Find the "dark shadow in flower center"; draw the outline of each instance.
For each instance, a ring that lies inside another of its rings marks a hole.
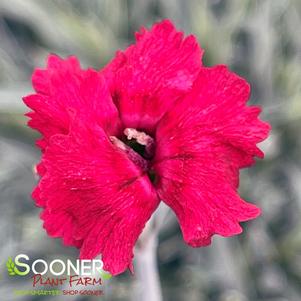
[[[153,158],[155,149],[155,143],[153,138],[149,135],[142,131],[139,131],[133,128],[126,128],[123,133],[124,133],[124,138],[123,142],[131,148],[146,160],[150,160]]]
[[[146,146],[138,143],[135,139],[128,140],[126,137],[123,140],[123,142],[127,145],[137,153],[145,159],[150,159],[148,158],[147,158],[147,154],[145,152]]]
[[[151,182],[155,183],[156,179],[156,175],[151,167],[151,160],[153,159],[155,152],[155,142],[153,138],[144,132],[137,130],[133,128],[126,128],[123,133],[121,140],[113,136],[110,137],[112,143],[118,147],[127,154],[128,158],[136,165],[141,168],[141,170],[147,174]]]

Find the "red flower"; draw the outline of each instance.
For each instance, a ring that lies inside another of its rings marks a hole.
[[[80,258],[91,258],[101,253],[105,269],[116,275],[128,268],[132,269],[133,247],[146,222],[162,200],[174,210],[179,220],[185,241],[193,247],[209,245],[213,234],[229,236],[242,232],[239,222],[255,218],[260,212],[257,207],[242,200],[237,193],[239,169],[253,164],[255,156],[264,157],[256,144],[268,137],[269,125],[258,119],[260,108],[246,105],[250,91],[248,83],[223,66],[207,68],[201,66],[202,51],[192,35],[184,39],[182,33],[176,31],[170,21],[164,21],[153,26],[150,31],[143,29],[136,37],[137,42],[118,54],[102,71],[82,70],[76,58],[72,57],[65,60],[53,55],[49,56],[46,70],[36,69],[32,79],[36,94],[24,97],[24,102],[31,108],[29,125],[41,132],[42,137],[37,143],[42,151],[42,159],[37,169],[41,179],[33,194],[37,205],[44,208],[41,217],[44,221],[44,227],[50,236],[62,238],[65,244],[80,247]]]

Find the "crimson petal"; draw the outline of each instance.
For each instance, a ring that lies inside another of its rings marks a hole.
[[[183,38],[183,32],[178,32],[170,21],[166,20],[156,24],[149,30],[142,28],[140,32],[136,34],[136,44],[130,46],[123,52],[119,51],[114,59],[101,71],[109,81],[112,95],[116,104],[120,111],[122,120],[126,127],[139,129],[143,129],[149,132],[153,132],[155,126],[167,110],[172,107],[173,103],[184,94],[191,89],[193,83],[202,65],[201,58],[203,52],[193,35]]]
[[[224,65],[211,68],[202,68],[190,94],[165,115],[158,125],[156,136],[157,149],[154,161],[154,168],[158,176],[157,185],[159,195],[175,212],[179,220],[185,241],[193,246],[210,245],[212,235],[216,233],[225,236],[237,234],[242,231],[239,222],[255,218],[261,212],[257,207],[242,200],[237,193],[239,169],[254,164],[254,156],[262,157],[263,153],[255,145],[266,138],[270,128],[268,124],[259,120],[258,115],[261,110],[257,107],[247,107],[246,102],[249,97],[250,88],[247,82],[230,71]]]
[[[70,117],[81,114],[95,120],[109,133],[113,135],[119,131],[120,122],[118,118],[118,113],[117,109],[113,103],[104,79],[102,75],[92,69],[82,70],[77,59],[72,56],[64,60],[55,55],[49,55],[46,69],[36,69],[33,74],[32,80],[36,93],[23,98],[26,105],[33,110],[26,115],[32,119],[27,124],[42,133],[43,137],[38,143],[42,150],[46,147],[51,136],[58,133],[68,134],[70,125]]]
[[[133,163],[127,157],[122,151],[111,143],[101,127],[89,125],[85,122],[77,120],[68,135],[58,134],[51,137],[49,144],[43,155],[42,162],[46,172],[42,177],[38,186],[39,196],[45,203],[45,209],[41,216],[44,221],[44,226],[50,236],[62,238],[65,244],[81,247],[80,258],[91,259],[101,253],[105,269],[114,275],[121,273],[127,268],[132,268],[133,248],[135,243],[145,224],[158,205],[158,199],[155,191],[147,176]]]

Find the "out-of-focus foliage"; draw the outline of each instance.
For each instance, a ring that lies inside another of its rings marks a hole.
[[[241,192],[246,199],[257,203],[264,209],[261,219],[248,223],[244,235],[234,238],[215,238],[212,247],[201,249],[191,249],[183,243],[175,218],[171,214],[161,231],[158,249],[158,261],[164,296],[164,300],[213,301],[259,300],[268,301],[301,300],[301,83],[301,1],[297,0],[136,0],[0,0],[0,219],[1,231],[0,262],[1,266],[0,295],[3,300],[33,300],[32,297],[18,299],[11,293],[14,288],[28,288],[30,282],[13,280],[4,275],[3,265],[8,256],[13,256],[19,253],[27,253],[33,258],[76,257],[76,251],[70,248],[63,248],[60,242],[47,238],[37,217],[39,211],[30,200],[30,193],[35,181],[32,171],[33,164],[38,161],[39,153],[33,146],[35,134],[25,126],[23,114],[26,110],[19,97],[31,91],[29,79],[34,66],[44,65],[46,55],[51,51],[63,56],[74,54],[79,57],[84,66],[102,67],[114,54],[115,50],[126,47],[133,39],[133,32],[143,25],[149,25],[162,18],[170,18],[187,33],[196,34],[202,47],[206,49],[204,60],[205,65],[229,64],[231,68],[249,80],[253,86],[252,102],[263,106],[262,118],[271,122],[273,127],[272,135],[262,146],[266,152],[266,159],[254,168],[242,172]],[[106,286],[104,300],[130,300],[133,290],[138,289],[134,277],[125,275],[110,280]],[[91,297],[79,300],[97,300]],[[44,295],[40,300],[49,300]]]

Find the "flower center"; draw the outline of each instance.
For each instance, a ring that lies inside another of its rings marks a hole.
[[[127,140],[125,143],[133,149],[144,158],[149,160],[149,159],[153,158],[155,145],[154,144],[154,140],[152,137],[141,131],[137,131],[136,129],[130,128],[126,128],[124,131],[125,137],[126,135]]]
[[[133,128],[126,128],[123,132],[124,136],[121,140],[114,136],[109,136],[112,143],[126,153],[129,159],[138,166],[145,172],[147,173],[151,181],[154,182],[155,176],[151,169],[150,162],[154,155],[155,151],[155,143],[153,138],[144,132],[137,130]]]

